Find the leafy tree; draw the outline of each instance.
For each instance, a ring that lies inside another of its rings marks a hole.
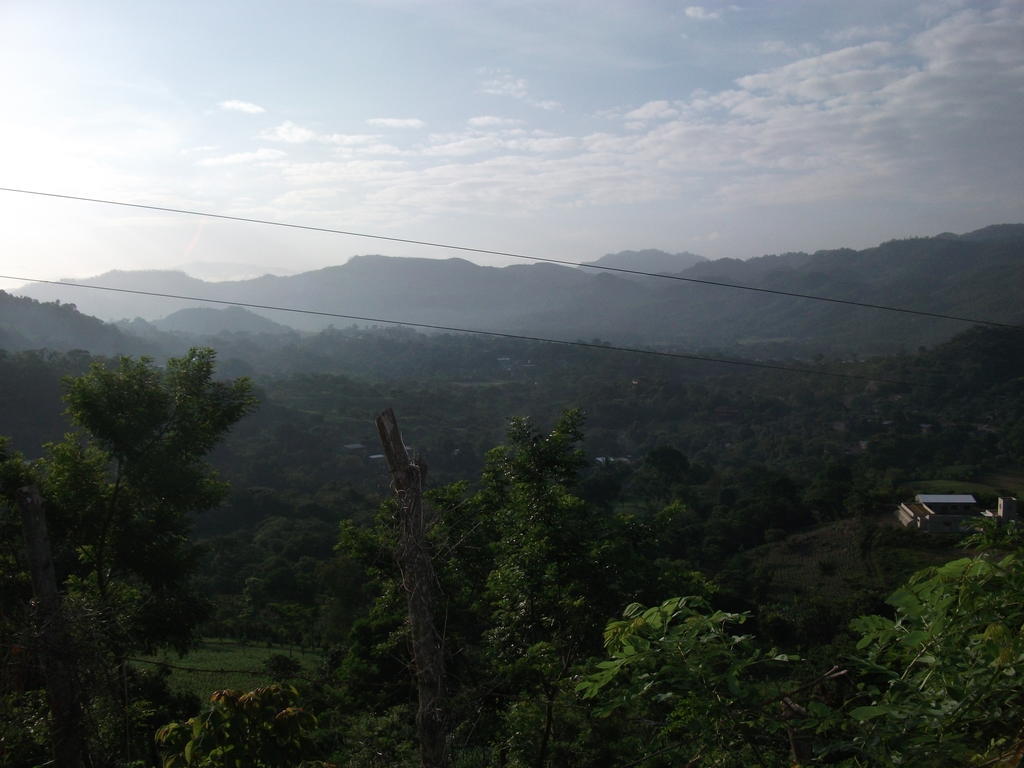
[[[101,603],[114,599],[118,584],[136,594],[130,630],[135,641],[145,644],[187,641],[202,615],[202,601],[188,591],[194,560],[188,536],[192,515],[217,506],[228,491],[204,458],[237,420],[255,405],[247,380],[223,382],[213,380],[215,354],[211,349],[193,349],[183,358],[171,359],[162,371],[148,359],[120,358],[112,368],[95,363],[86,375],[67,381],[66,400],[71,421],[81,429],[50,448],[48,456],[35,467],[66,544],[74,547],[79,562],[67,565],[80,589],[93,592]]]
[[[192,588],[193,548],[188,539],[191,516],[217,505],[227,490],[204,458],[231,426],[255,405],[247,380],[214,381],[214,351],[194,348],[186,357],[170,360],[163,370],[148,359],[121,358],[109,366],[96,362],[85,375],[65,381],[68,418],[79,428],[48,447],[46,456],[32,464],[0,446],[0,520],[5,552],[16,549],[20,533],[15,510],[17,489],[32,483],[42,488],[56,570],[74,646],[61,651],[77,657],[83,685],[90,687],[86,721],[93,723],[94,763],[115,762],[120,745],[132,744],[132,729],[149,728],[144,703],[128,701],[129,671],[123,657],[132,649],[171,644],[183,649],[204,612],[205,600]],[[15,636],[26,636],[30,625],[28,580],[15,568],[0,601],[7,628]]]
[[[462,699],[471,712],[485,710],[493,717],[489,747],[492,759],[514,767],[600,763],[607,760],[623,737],[614,724],[595,721],[576,699],[571,685],[582,664],[599,650],[600,615],[657,582],[657,569],[679,570],[654,558],[657,529],[598,503],[587,504],[578,494],[578,477],[586,464],[580,445],[582,417],[578,411],[566,411],[549,432],[537,431],[527,419],[512,419],[506,444],[489,452],[478,492],[467,500],[439,499],[452,511],[441,519],[457,519],[460,524],[441,529],[441,547],[453,552],[444,569],[448,593],[467,601],[478,621],[476,637],[463,635],[477,664],[474,670],[455,670],[455,675],[484,682]],[[665,579],[674,586],[693,581],[689,571]],[[474,585],[485,583],[482,595]]]

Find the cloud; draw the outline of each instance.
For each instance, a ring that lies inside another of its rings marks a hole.
[[[417,118],[372,118],[365,121],[368,124],[376,127],[393,128],[404,128],[419,129],[425,127],[425,122]]]
[[[424,156],[467,156],[501,149],[504,145],[500,139],[492,134],[482,136],[469,136],[438,144],[434,144],[425,148],[420,152]]]
[[[368,155],[372,156],[383,155],[397,156],[406,154],[409,152],[391,144],[378,141],[363,145],[358,145],[340,146],[334,152],[341,157],[357,157],[361,155]]]
[[[200,146],[190,147],[179,150],[179,155],[186,155],[216,151],[220,148],[215,145],[202,145]]]
[[[220,110],[229,111],[235,111],[250,114],[260,114],[266,111],[263,107],[254,103],[238,100],[227,100],[219,103]]]
[[[720,19],[720,12],[714,11],[710,11],[701,6],[689,6],[684,9],[685,15],[689,18],[702,21]]]
[[[528,98],[528,94],[527,81],[523,78],[516,78],[507,73],[498,73],[496,76],[483,82],[480,87],[480,91],[485,94],[510,96],[520,100],[524,100]]]
[[[525,138],[512,140],[508,143],[508,147],[534,153],[555,153],[570,152],[579,149],[581,145],[579,139],[575,137],[540,137],[536,138]]]
[[[246,164],[265,161],[276,160],[284,157],[288,154],[281,150],[266,148],[261,148],[251,152],[236,153],[219,157],[205,159],[198,161],[196,165],[209,167]]]
[[[475,115],[454,132],[387,133],[388,144],[377,134],[317,134],[307,152],[321,151],[319,163],[251,152],[211,159],[210,165],[276,160],[267,173],[278,173],[293,205],[345,214],[345,219],[389,223],[459,216],[545,216],[609,205],[672,205],[684,199],[692,230],[710,244],[719,231],[722,244],[736,239],[725,217],[758,207],[824,222],[818,215],[829,206],[862,213],[868,205],[905,213],[908,206],[974,211],[1023,201],[1020,185],[1024,157],[1017,134],[1024,119],[1024,103],[1010,96],[1024,92],[1024,18],[1009,5],[989,11],[971,7],[892,39],[861,40],[820,54],[808,45],[767,40],[763,50],[794,57],[775,66],[752,69],[724,88],[615,108],[587,117],[602,129],[551,134],[528,130],[521,121],[492,114]],[[487,72],[480,90],[531,104],[529,82],[508,72]],[[335,198],[314,190],[340,190]]]
[[[560,102],[554,100],[533,98],[529,92],[527,79],[516,77],[507,72],[501,71],[490,71],[488,79],[482,82],[479,89],[481,93],[500,96],[506,96],[516,99],[534,107],[548,111],[556,110],[561,108]]]
[[[348,147],[365,145],[377,142],[381,136],[374,134],[336,134],[326,134],[318,136],[318,141],[325,143]]]
[[[649,101],[640,107],[626,113],[624,117],[628,120],[644,122],[645,121],[663,119],[674,117],[679,114],[677,109],[672,106],[671,103],[665,100]]]
[[[317,138],[317,134],[313,131],[298,125],[290,121],[287,121],[275,127],[259,134],[259,138],[270,141],[275,141],[295,144],[308,142]]]
[[[489,115],[471,117],[466,123],[474,128],[505,127],[510,127],[520,125],[524,122],[518,119],[506,118]]]
[[[873,91],[904,76],[908,70],[905,66],[897,66],[897,49],[889,42],[877,41],[802,59],[768,71],[739,78],[736,82],[746,92],[769,92],[775,95],[807,101],[816,101],[851,93]]]

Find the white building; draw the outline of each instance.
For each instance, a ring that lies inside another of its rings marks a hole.
[[[967,521],[984,517],[997,519],[1003,522],[1017,521],[1018,517],[1016,497],[1000,497],[995,510],[982,509],[972,494],[918,494],[913,502],[901,503],[896,515],[903,526],[935,533],[949,533],[960,532],[968,529]]]

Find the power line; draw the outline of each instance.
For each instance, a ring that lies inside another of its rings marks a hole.
[[[286,312],[362,322],[393,325],[434,330],[571,346],[652,356],[757,368],[862,381],[912,386],[910,382],[898,380],[759,362],[706,356],[622,346],[558,339],[410,321],[404,321],[290,307],[286,307],[123,288],[33,278],[24,276],[0,275],[0,279],[43,283],[53,285],[216,304],[272,311]]]
[[[1021,327],[1014,324],[982,319],[817,295],[667,274],[654,273],[620,267],[582,263],[510,252],[351,231],[345,230],[193,210],[16,188],[0,187],[0,191],[108,205],[280,227],[452,250],[483,255],[489,255],[598,270],[615,273],[671,280],[803,299],[968,323],[1000,327]]]

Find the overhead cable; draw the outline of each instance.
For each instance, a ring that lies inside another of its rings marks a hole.
[[[476,254],[505,257],[616,273],[677,281],[816,301],[981,325],[1016,328],[1021,326],[986,319],[955,315],[811,294],[667,274],[655,273],[632,269],[528,255],[505,251],[472,247],[308,225],[148,204],[137,203],[18,188],[0,187],[0,191],[21,194],[194,216],[333,234],[436,248]]]
[[[782,371],[801,374],[826,376],[835,378],[911,386],[910,382],[890,379],[753,361],[715,357],[666,351],[542,337],[441,325],[437,324],[362,316],[300,308],[278,306],[107,286],[61,281],[40,279],[26,276],[0,275],[0,279],[24,282],[34,282],[69,287],[207,303],[271,311],[285,312],[369,323],[384,324],[510,339],[554,344],[660,357]]]

